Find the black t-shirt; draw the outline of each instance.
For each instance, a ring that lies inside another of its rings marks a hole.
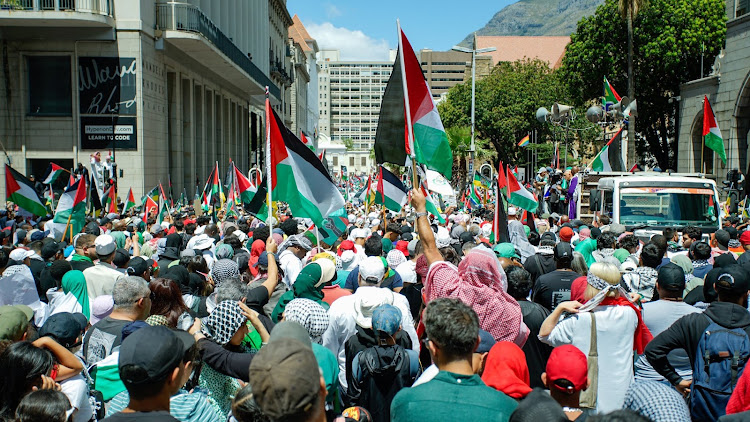
[[[152,412],[139,412],[127,413],[119,412],[114,414],[109,417],[104,419],[104,421],[111,422],[121,422],[143,420],[141,421],[164,422],[179,422],[179,420],[175,418],[167,411],[154,411]]]
[[[555,270],[553,272],[540,276],[535,283],[532,297],[534,302],[538,303],[551,311],[562,302],[570,300],[570,294],[572,282],[581,275],[573,271],[567,270]]]
[[[123,327],[132,321],[115,319],[108,316],[97,323],[88,330],[84,338],[83,355],[88,366],[93,365],[111,354],[113,348],[120,345],[122,338],[122,331]]]
[[[542,342],[538,339],[539,330],[544,320],[549,316],[550,312],[542,306],[536,303],[523,300],[518,302],[522,311],[523,320],[530,331],[529,336],[522,349],[525,354],[530,377],[530,384],[532,388],[546,388],[541,380],[541,375],[546,369],[547,361],[552,350],[552,347]]]
[[[542,254],[538,253],[528,258],[527,258],[524,264],[524,268],[531,274],[531,280],[533,284],[539,277],[556,270],[556,266],[553,254]]]

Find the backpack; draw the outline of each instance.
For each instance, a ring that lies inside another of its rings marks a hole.
[[[709,325],[700,338],[693,364],[693,381],[691,386],[690,399],[691,415],[694,420],[716,420],[725,413],[729,399],[741,375],[750,356],[750,339],[744,328],[727,328],[720,325],[704,314],[709,321]]]
[[[359,353],[359,359],[358,366],[360,375],[359,380],[354,379],[354,385],[352,389],[359,394],[355,397],[351,397],[353,404],[368,409],[373,417],[374,422],[390,422],[390,408],[392,400],[400,390],[413,384],[414,380],[410,373],[410,359],[404,348],[398,344],[392,346],[376,346],[368,348]]]

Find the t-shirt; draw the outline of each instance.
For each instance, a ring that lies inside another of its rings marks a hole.
[[[86,422],[92,419],[93,414],[93,410],[89,401],[89,387],[82,375],[79,374],[60,383],[61,391],[67,396],[71,404],[75,408],[75,412],[70,422]]]
[[[533,284],[542,275],[555,271],[556,267],[553,254],[546,254],[538,253],[526,259],[524,267],[531,275],[531,280]]]
[[[388,276],[384,280],[379,287],[387,288],[391,290],[403,287],[403,282],[401,276],[395,271],[390,271]],[[358,282],[359,268],[357,267],[351,271],[345,282],[344,288],[349,290],[356,291],[359,286]]]
[[[574,271],[562,270],[556,270],[552,272],[539,277],[533,288],[532,297],[534,302],[538,303],[551,311],[562,302],[570,300],[570,295],[572,282],[577,278],[582,276]]]
[[[647,302],[643,305],[642,317],[644,322],[654,337],[658,335],[670,327],[675,321],[688,314],[700,312],[700,309],[683,302],[679,302],[663,300]],[[673,349],[667,356],[669,362],[675,369],[682,378],[688,380],[692,379],[692,365],[685,349]],[[639,380],[665,380],[651,365],[647,360],[645,355],[641,355],[635,364],[635,378]]]
[[[113,348],[120,345],[122,338],[122,331],[123,327],[132,321],[114,319],[108,316],[91,327],[84,337],[83,352],[87,365],[93,365],[111,354]]]
[[[541,380],[541,374],[546,371],[546,364],[552,349],[548,344],[543,343],[538,339],[539,329],[544,321],[551,312],[537,303],[522,300],[518,302],[522,311],[523,321],[530,330],[529,336],[522,349],[525,355],[530,377],[530,386],[533,388],[537,387],[542,388],[546,388]]]
[[[170,415],[169,411],[155,411],[149,412],[117,413],[103,420],[105,421],[112,422],[120,422],[141,420],[155,422],[180,422],[179,420]]]
[[[462,420],[478,422],[489,421],[508,421],[511,414],[517,406],[517,402],[503,393],[485,385],[478,375],[461,375],[441,370],[432,380],[416,387],[402,389],[394,398],[391,404],[391,422],[430,422],[446,420]]]

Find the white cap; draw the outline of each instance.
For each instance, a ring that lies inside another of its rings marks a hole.
[[[378,284],[382,280],[385,273],[385,265],[380,257],[369,257],[359,262],[359,274],[363,280],[367,280],[371,281],[367,284],[376,284],[373,280],[377,280]]]
[[[21,248],[17,248],[10,252],[9,257],[10,259],[17,262],[21,262],[25,260],[25,259],[34,255],[34,251]]]
[[[104,256],[112,254],[116,248],[115,240],[112,236],[107,234],[104,234],[97,237],[95,241],[95,248],[97,255],[104,255]]]
[[[517,215],[517,209],[514,207],[509,207],[508,210],[508,214],[509,216],[513,216]]]

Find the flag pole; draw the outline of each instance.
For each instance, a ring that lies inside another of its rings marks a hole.
[[[266,222],[269,227],[269,229],[272,233],[273,227],[271,218],[272,216],[272,197],[271,162],[271,157],[270,120],[272,117],[272,113],[270,109],[269,91],[269,87],[265,86],[266,105],[266,146],[265,157],[267,183],[267,200],[268,218]]]
[[[70,225],[70,224],[72,216],[72,211],[71,209],[71,213],[68,218],[64,232],[63,237],[60,241],[64,241],[66,233],[67,235],[69,228],[70,226],[71,236],[70,237],[72,243],[72,226],[71,228]]]
[[[410,110],[409,95],[406,76],[402,32],[399,19],[397,19],[397,23],[399,58],[401,69],[402,85],[404,97],[404,101],[406,121],[406,128],[409,153],[412,164],[412,186],[413,188],[418,185],[417,180],[416,167],[414,151],[414,141],[411,116]]]

